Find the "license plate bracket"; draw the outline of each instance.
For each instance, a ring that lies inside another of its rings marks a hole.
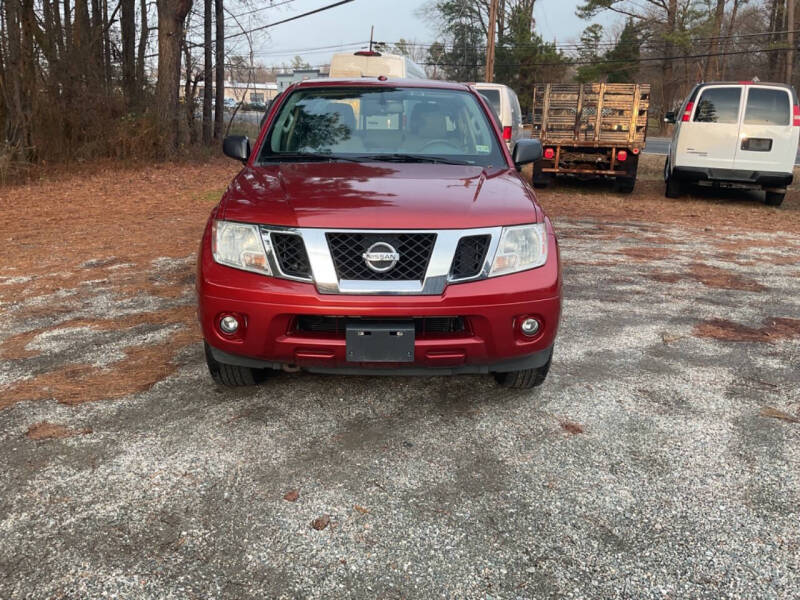
[[[765,152],[771,152],[773,140],[769,138],[744,138],[741,143],[741,149],[746,151]]]
[[[413,362],[414,356],[415,327],[413,321],[364,321],[362,322],[347,322],[346,327],[346,353],[348,362]]]

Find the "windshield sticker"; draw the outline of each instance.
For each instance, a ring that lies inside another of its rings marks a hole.
[[[490,146],[486,145],[476,145],[476,152],[479,153],[486,153],[486,154],[490,153]]]

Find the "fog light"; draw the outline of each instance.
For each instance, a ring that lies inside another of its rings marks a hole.
[[[236,332],[239,326],[239,322],[235,317],[231,316],[225,316],[219,321],[219,326],[222,331],[227,334],[231,334]]]
[[[522,321],[521,325],[521,329],[523,333],[527,336],[533,336],[538,332],[540,328],[540,324],[538,320],[534,318],[527,318]]]

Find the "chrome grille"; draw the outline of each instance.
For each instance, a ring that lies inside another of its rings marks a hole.
[[[291,277],[306,278],[311,278],[311,270],[309,260],[303,240],[299,235],[272,232],[271,237],[272,243],[281,271],[286,275]]]
[[[326,237],[337,276],[341,280],[392,281],[423,281],[436,239],[435,233],[372,233],[350,232],[327,232]],[[369,268],[363,256],[372,245],[381,242],[391,245],[399,255],[399,260],[390,270],[380,273]]]
[[[473,277],[479,275],[482,270],[491,239],[490,235],[463,236],[459,242],[455,253],[451,269],[451,278],[455,280]]]

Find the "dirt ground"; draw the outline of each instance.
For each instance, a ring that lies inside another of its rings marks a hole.
[[[107,166],[0,190],[0,310],[0,582],[0,598],[55,597],[359,597],[796,598],[800,573],[800,192],[792,189],[781,208],[766,207],[755,192],[707,190],[669,201],[658,178],[661,157],[644,157],[643,176],[632,195],[617,195],[603,182],[560,182],[538,194],[559,235],[565,276],[565,311],[551,376],[540,390],[504,394],[487,378],[368,378],[279,374],[257,389],[218,390],[206,375],[194,312],[194,255],[208,213],[237,169],[233,161],[126,168]]]

